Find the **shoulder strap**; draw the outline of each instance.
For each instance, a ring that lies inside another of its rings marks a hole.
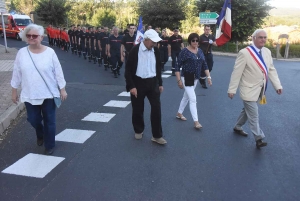
[[[35,68],[43,80],[46,85],[48,89],[52,95],[54,98],[54,96],[49,87],[45,80],[39,71],[35,64],[29,51],[29,49],[27,46],[27,50],[29,55],[31,59],[33,64],[34,64]]]

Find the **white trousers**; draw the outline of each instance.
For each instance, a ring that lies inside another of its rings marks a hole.
[[[185,93],[184,91],[183,97],[180,104],[179,108],[178,113],[182,114],[188,102],[189,102],[190,111],[193,119],[194,121],[198,121],[197,107],[197,103],[196,98],[195,89],[197,85],[198,81],[199,80],[195,79],[194,84],[194,86],[185,86],[184,81],[184,77],[181,77],[182,82],[184,87]]]

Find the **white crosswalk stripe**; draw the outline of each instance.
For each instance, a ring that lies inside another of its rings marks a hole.
[[[43,178],[65,159],[65,158],[61,157],[49,156],[37,154],[30,153],[25,156],[4,170],[3,169],[2,173],[18,175],[31,177],[42,178]]]
[[[83,119],[81,120],[83,121],[87,121],[102,122],[108,122],[117,114],[107,113],[91,113],[88,115]]]
[[[86,130],[72,129],[66,129],[60,133],[57,136],[56,134],[55,140],[58,141],[68,142],[77,143],[83,143],[95,133],[95,131]]]
[[[115,107],[124,108],[129,104],[132,102],[130,101],[124,101],[112,100],[110,101],[103,106],[111,107]]]

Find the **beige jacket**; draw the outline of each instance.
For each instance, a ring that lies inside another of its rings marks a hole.
[[[237,57],[231,77],[228,92],[229,93],[237,94],[236,93],[237,88],[239,87],[240,95],[241,99],[245,101],[257,101],[261,92],[263,85],[266,81],[264,78],[264,74],[246,48],[239,51],[239,53]],[[267,48],[263,47],[261,51],[263,56],[264,61],[268,69],[268,75],[269,79],[268,86],[269,90],[271,82],[276,91],[277,90],[282,88],[277,72],[273,64],[273,60],[271,56],[271,51]]]

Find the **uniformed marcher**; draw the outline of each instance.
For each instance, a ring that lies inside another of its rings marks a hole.
[[[173,30],[174,34],[169,38],[168,45],[168,56],[172,58],[172,76],[175,76],[175,65],[177,61],[180,52],[184,47],[183,40],[181,36],[179,34],[179,28],[177,27]]]
[[[163,28],[162,33],[160,37],[163,40],[159,41],[158,46],[160,52],[161,68],[162,71],[165,71],[164,66],[165,64],[168,60],[168,42],[169,38],[166,33],[166,30],[164,29]]]
[[[78,25],[77,30],[78,31],[76,37],[77,48],[78,56],[81,57],[81,53],[82,53],[81,47],[79,41],[80,38],[82,33],[81,26],[79,26]]]
[[[92,31],[92,27],[89,27],[88,30],[87,34],[86,32],[87,37],[86,38],[87,52],[88,61],[91,62],[92,56],[91,56],[90,41],[90,36]]]
[[[118,27],[114,26],[113,29],[113,35],[110,36],[108,40],[107,51],[110,62],[110,66],[114,74],[114,77],[117,78],[120,73],[120,68],[122,67],[123,63],[121,60],[120,49],[121,48],[122,36],[121,37],[118,33],[119,30]]]
[[[100,36],[103,31],[101,27],[98,27],[98,30],[96,34],[96,60],[98,63],[99,68],[101,65],[100,60],[101,62],[101,58],[100,43]]]
[[[217,46],[217,45],[215,41],[215,37],[209,33],[211,33],[210,25],[205,25],[204,28],[204,34],[203,34],[200,36],[199,47],[203,52],[205,57],[205,60],[207,64],[210,73],[213,67],[213,60],[212,49],[212,45]],[[202,71],[199,79],[200,83],[203,88],[207,89],[206,82],[206,75],[204,71]]]
[[[99,35],[100,39],[98,42],[100,42],[101,58],[100,64],[101,63],[102,65],[102,59],[104,63],[104,67],[106,71],[109,66],[108,65],[108,60],[107,56],[108,57],[106,53],[106,48],[108,41],[109,34],[108,29],[108,27],[106,26],[104,27],[103,28],[104,31]]]
[[[83,26],[82,31],[80,35],[79,42],[83,56],[86,61],[87,48],[86,43],[87,34],[86,31],[86,27],[84,27]]]
[[[78,27],[80,26],[74,28],[74,45],[75,43],[74,48],[74,52],[77,56],[78,52],[78,48],[79,44],[76,42],[78,42],[77,39],[77,35],[79,34],[80,30]]]
[[[94,62],[95,65],[96,63],[96,42],[95,42],[96,40],[95,27],[93,27],[92,26],[91,31],[89,35],[90,47],[91,58]]]
[[[73,55],[74,52],[74,39],[73,41],[74,35],[74,26],[76,25],[72,25],[71,27],[72,28],[68,30],[69,40],[70,38],[71,51]]]
[[[134,34],[135,28],[134,24],[130,24],[129,26],[129,30],[128,34],[127,34],[122,38],[121,51],[121,61],[126,63],[128,56],[129,53],[134,45],[134,42],[136,38],[136,35]]]

